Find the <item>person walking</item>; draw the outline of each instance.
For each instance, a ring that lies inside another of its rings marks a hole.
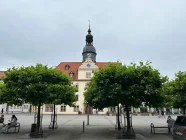
[[[175,120],[170,117],[172,116],[168,116],[167,121],[169,134],[171,131],[171,129],[175,121]]]
[[[161,112],[162,118],[165,118],[165,112],[163,111]]]
[[[2,107],[1,114],[5,113],[4,112],[4,109]]]

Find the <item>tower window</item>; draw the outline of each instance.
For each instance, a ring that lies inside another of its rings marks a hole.
[[[72,72],[70,72],[69,76],[72,77],[74,76],[74,73]]]
[[[70,68],[69,64],[68,66],[67,64],[65,67],[65,70],[69,70]]]
[[[86,78],[91,78],[91,72],[86,72]]]

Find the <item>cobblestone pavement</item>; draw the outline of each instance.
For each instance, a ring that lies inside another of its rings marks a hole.
[[[43,118],[42,124],[44,132],[44,138],[40,138],[42,139],[49,140],[116,140],[116,138],[119,132],[115,129],[116,116],[104,116],[94,115],[90,116],[90,125],[88,126],[86,125],[87,121],[87,116],[83,115],[58,115],[57,117],[58,127],[59,128],[54,130],[48,129],[48,127],[50,123],[50,115],[44,115]],[[145,139],[150,140],[157,140],[161,139],[166,140],[172,140],[171,134],[167,134],[167,129],[160,129],[156,131],[159,134],[151,134],[150,131],[150,123],[154,123],[155,126],[166,126],[166,120],[168,119],[163,118],[159,118],[156,116],[133,116],[132,120],[134,130],[135,130],[136,135],[137,139],[141,140]],[[16,114],[17,118],[21,125],[20,132],[18,133],[13,133],[13,129],[11,130],[12,132],[8,134],[0,134],[0,139],[3,140],[21,140],[32,139],[30,138],[29,137],[29,133],[31,129],[31,125],[34,121],[34,115],[22,114]],[[7,123],[11,116],[11,114],[5,114],[5,123],[6,121]],[[85,131],[83,134],[83,121],[85,121]],[[173,116],[174,119],[177,116]]]

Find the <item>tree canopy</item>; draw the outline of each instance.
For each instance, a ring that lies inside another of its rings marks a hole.
[[[47,102],[51,102],[55,99],[59,99],[61,103],[70,104],[74,101],[75,97],[75,93],[76,89],[72,84],[70,77],[69,77],[60,71],[55,69],[56,68],[49,68],[46,66],[41,65],[43,64],[37,64],[36,66],[32,66],[24,67],[24,66],[16,68],[15,67],[8,69],[5,73],[6,76],[3,79],[6,89],[4,93],[5,96],[8,97],[12,96],[15,99],[19,99],[27,103],[30,103],[34,105],[42,104]]]
[[[165,82],[167,81],[167,77],[165,77],[161,76],[158,70],[152,67],[150,62],[145,62],[147,63],[140,62],[139,65],[132,63],[129,65],[121,65],[123,64],[119,62],[117,63],[111,63],[96,71],[94,71],[94,76],[91,80],[88,87],[86,92],[85,93],[85,99],[87,103],[96,108],[102,108],[111,106],[115,106],[120,103],[124,105],[137,107],[141,105],[143,101],[146,105],[155,107],[160,105],[163,101],[163,97],[160,91],[160,90],[164,83]]]
[[[175,74],[175,79],[168,82],[165,88],[167,90],[164,90],[166,95],[168,96],[167,100],[169,99],[168,103],[170,103],[170,105],[176,108],[182,108],[185,114],[186,102],[186,72],[182,71],[180,71]]]
[[[55,68],[51,67],[50,68],[41,64],[37,64],[36,66],[30,66],[26,67],[22,66],[17,68],[15,67],[9,69],[5,72],[5,76],[3,79],[4,83],[3,92],[1,96],[2,97],[2,101],[11,104],[16,104],[26,102],[26,103],[30,103],[36,106],[38,106],[38,114],[37,125],[39,131],[40,123],[40,106],[45,103],[52,103],[56,102],[61,104],[63,103],[67,105],[72,105],[72,104],[75,100],[75,93],[77,89],[73,85],[70,77]]]

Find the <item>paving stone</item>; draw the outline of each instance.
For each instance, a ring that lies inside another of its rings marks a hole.
[[[90,115],[90,125],[86,125],[87,123],[87,116],[85,115],[58,115],[57,119],[58,125],[58,129],[53,130],[49,129],[48,128],[48,127],[50,123],[50,115],[43,115],[42,127],[43,127],[44,134],[44,138],[40,138],[36,140],[93,140],[117,140],[116,136],[117,136],[119,132],[115,128],[116,116]],[[167,133],[166,129],[159,130],[166,133],[162,134],[158,134],[154,135],[150,133],[150,123],[154,123],[154,125],[167,125],[166,122],[167,119],[162,118],[158,118],[158,116],[134,116],[133,119],[133,127],[136,134],[136,140],[157,140],[161,139],[166,140],[172,140],[171,135]],[[0,134],[0,139],[5,140],[30,140],[29,133],[31,129],[31,125],[34,121],[34,115],[22,114],[14,114],[17,116],[18,120],[21,124],[20,133],[2,134]],[[9,122],[7,121],[10,120],[12,114],[5,114],[5,122]],[[83,120],[85,123],[85,130],[83,134],[83,131]],[[174,119],[177,116],[173,116]]]

